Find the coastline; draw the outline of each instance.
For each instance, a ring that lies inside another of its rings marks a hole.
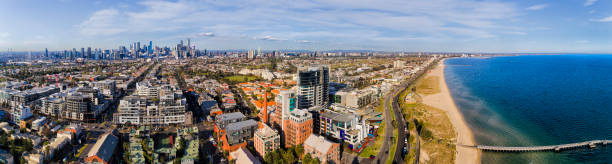
[[[466,164],[481,163],[481,152],[478,150],[473,148],[461,146],[462,145],[476,145],[473,133],[472,132],[465,121],[461,113],[460,113],[453,100],[445,80],[444,73],[444,60],[442,60],[438,66],[434,69],[427,73],[426,77],[429,76],[438,76],[438,83],[440,87],[440,93],[429,95],[423,96],[423,103],[430,106],[443,110],[445,112],[457,134],[456,155],[455,164]]]

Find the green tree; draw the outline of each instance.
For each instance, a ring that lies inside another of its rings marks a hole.
[[[282,152],[282,156],[283,160],[287,163],[295,163],[296,161],[296,159],[292,150],[293,149],[289,149],[285,151],[280,151]]]
[[[304,149],[303,145],[297,145],[295,148],[295,152],[297,156],[299,159],[304,158],[302,157],[304,153]]]

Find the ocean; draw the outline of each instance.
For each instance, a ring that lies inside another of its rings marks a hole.
[[[579,142],[590,140],[612,140],[612,55],[579,55],[532,55],[471,58],[453,58],[445,60],[445,77],[452,96],[457,106],[474,134],[476,142],[481,145],[512,146],[529,146],[552,145]],[[594,149],[585,148],[559,152],[504,153],[490,152],[483,152],[482,163],[612,163],[612,144],[605,147],[600,146]]]

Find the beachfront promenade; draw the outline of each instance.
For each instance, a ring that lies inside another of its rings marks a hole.
[[[486,146],[482,145],[472,146],[465,146],[468,147],[473,147],[479,149],[483,151],[506,152],[523,152],[546,151],[554,151],[558,152],[560,151],[573,149],[577,148],[588,147],[594,148],[600,145],[606,146],[607,144],[612,143],[612,140],[593,140],[589,141],[575,143],[565,144],[556,145],[542,146],[536,146],[516,147],[494,146]]]

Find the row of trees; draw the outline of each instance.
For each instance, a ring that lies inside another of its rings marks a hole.
[[[3,131],[0,131],[0,142],[0,149],[7,150],[9,150],[9,153],[15,158],[13,159],[18,159],[17,163],[25,163],[25,161],[22,156],[22,152],[29,152],[33,150],[33,145],[31,140],[29,139],[17,139],[9,140],[9,135],[4,133]],[[11,134],[13,133],[12,131]]]
[[[286,149],[278,149],[272,152],[266,154],[264,158],[264,162],[268,164],[292,164],[296,163],[301,160],[303,164],[318,164],[322,162],[318,160],[320,159],[313,158],[308,154],[304,154],[304,149],[303,145],[299,145]]]

